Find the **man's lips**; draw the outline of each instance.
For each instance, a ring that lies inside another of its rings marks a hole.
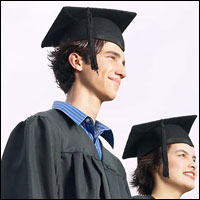
[[[116,78],[109,77],[109,79],[113,81],[113,82],[119,86],[120,86],[120,80]]]

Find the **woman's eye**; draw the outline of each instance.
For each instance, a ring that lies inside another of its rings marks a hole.
[[[180,154],[179,157],[185,157],[185,154]]]
[[[116,59],[115,58],[114,56],[109,56],[108,58],[112,60]]]

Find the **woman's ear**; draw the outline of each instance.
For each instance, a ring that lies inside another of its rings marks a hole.
[[[152,166],[151,168],[150,166],[150,171],[152,174],[152,175],[159,172],[160,170],[160,166]]]
[[[77,54],[77,53],[74,52],[72,53],[68,56],[68,60],[71,65],[74,69],[78,71],[82,71],[83,67],[82,63],[83,65],[83,62],[82,57]]]

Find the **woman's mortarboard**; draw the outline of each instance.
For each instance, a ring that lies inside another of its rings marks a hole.
[[[59,47],[60,43],[69,40],[88,40],[89,42],[90,57],[92,70],[98,71],[98,66],[96,60],[96,55],[94,45],[94,39],[99,39],[109,41],[117,44],[124,52],[125,48],[123,37],[122,34],[127,27],[137,14],[134,12],[129,12],[120,10],[97,8],[71,7],[63,7],[52,25],[46,35],[42,42],[41,47]]]
[[[163,176],[169,178],[168,160],[167,155],[167,144],[180,143],[185,143],[193,147],[194,146],[189,136],[189,133],[193,123],[197,116],[198,115],[188,115],[190,116],[185,116],[163,119],[151,122],[135,125],[132,128],[127,141],[122,158],[124,159],[132,157],[137,157],[139,161],[139,159],[143,156],[150,153],[157,148],[162,147],[163,169]]]

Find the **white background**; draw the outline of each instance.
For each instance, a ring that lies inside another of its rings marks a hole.
[[[2,126],[1,145],[1,157],[11,131],[20,121],[24,120],[29,116],[38,112],[47,110],[51,108],[53,101],[58,100],[65,101],[65,95],[56,85],[53,73],[48,66],[49,62],[47,58],[48,48],[41,48],[41,42],[63,6],[98,7],[119,9],[136,12],[137,16],[125,31],[123,35],[126,43],[126,50],[125,52],[127,75],[122,84],[117,97],[114,101],[104,103],[98,116],[98,120],[112,128],[115,138],[115,148],[113,149],[103,141],[106,147],[118,157],[122,162],[127,172],[128,182],[130,178],[130,173],[136,168],[136,158],[124,160],[121,159],[126,142],[132,125],[165,118],[194,114],[198,116],[191,130],[190,135],[196,148],[197,164],[199,160],[199,68],[199,1],[147,1],[79,1],[43,1],[37,2],[3,1],[1,4],[1,34],[1,78],[2,88],[1,119]],[[182,198],[188,199],[195,199],[199,198],[199,178],[197,178],[195,189],[183,195]],[[131,193],[135,195],[137,190],[131,188]]]

